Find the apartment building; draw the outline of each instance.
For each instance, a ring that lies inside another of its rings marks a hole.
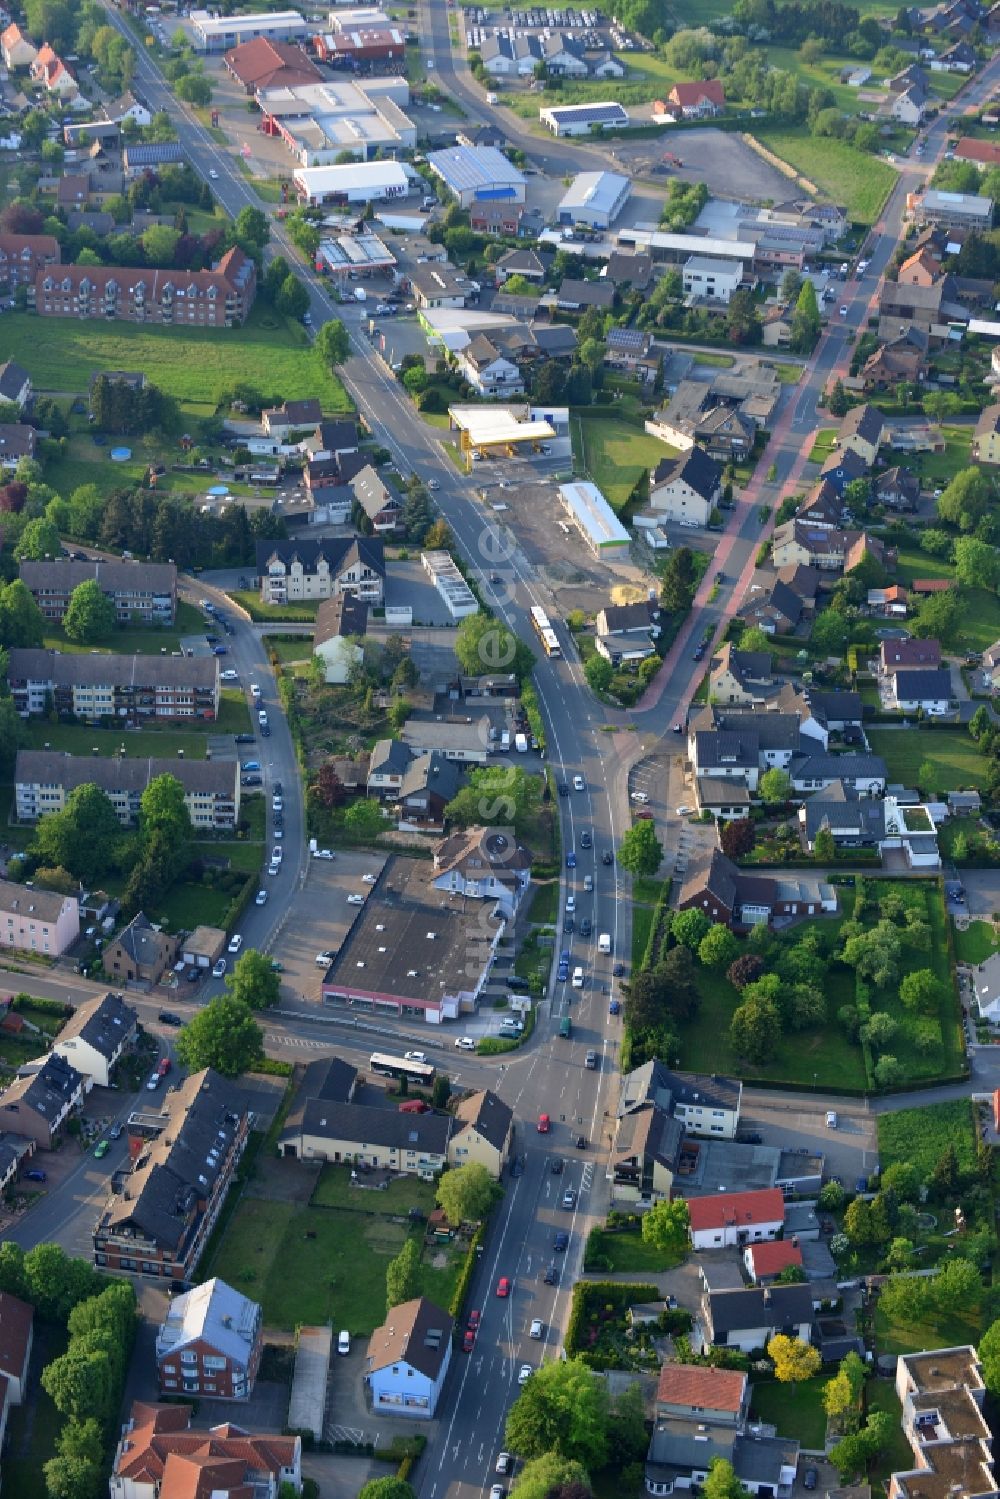
[[[251,1395],[263,1348],[262,1307],[216,1277],[173,1299],[168,1306],[166,1316],[157,1333],[155,1352],[160,1389],[165,1395],[190,1394],[212,1399],[245,1400]]]
[[[19,750],[15,768],[15,801],[17,817],[20,822],[33,822],[48,813],[62,811],[71,792],[81,785],[96,785],[108,796],[123,826],[130,827],[137,823],[142,795],[152,780],[167,773],[180,782],[193,828],[211,830],[234,830],[238,824],[242,800],[239,762],[179,759],[81,757],[62,752]]]
[[[135,1115],[129,1122],[130,1139],[139,1143],[121,1193],[107,1202],[93,1231],[94,1263],[110,1271],[124,1270],[149,1277],[186,1280],[191,1276],[219,1214],[248,1139],[253,1117],[240,1087],[208,1068],[191,1075],[162,1099],[160,1113]]]
[[[153,268],[62,266],[38,273],[35,283],[35,305],[37,313],[46,316],[120,320],[166,326],[231,327],[242,324],[252,308],[256,293],[256,267],[237,246],[229,250],[212,270],[194,271]]]
[[[60,246],[55,237],[48,235],[32,235],[9,233],[1,233],[0,238],[0,282],[6,285],[12,293],[19,286],[27,286],[29,303],[33,302],[37,278],[52,267],[60,264]]]
[[[177,594],[177,569],[173,563],[147,563],[113,560],[74,560],[64,559],[20,562],[19,574],[46,619],[56,621],[63,619],[75,588],[85,581],[97,581],[103,593],[114,606],[118,624],[170,626],[175,622]]]
[[[199,658],[169,655],[64,654],[46,649],[13,649],[9,654],[9,682],[16,711],[25,719],[50,710],[94,723],[106,717],[133,725],[153,718],[183,720],[194,718],[212,720],[217,716],[220,693],[218,660],[214,657]]]
[[[902,1408],[902,1427],[913,1453],[913,1468],[892,1473],[888,1491],[889,1499],[941,1499],[942,1495],[960,1499],[997,1494],[997,1484],[993,1469],[992,1434],[982,1412],[985,1394],[981,1365],[975,1348],[965,1345],[900,1356],[897,1363],[896,1389]]]
[[[381,605],[384,599],[385,563],[383,542],[379,538],[341,537],[317,540],[309,539],[257,542],[257,571],[262,602],[279,604],[309,599],[325,599],[344,593],[352,593],[369,604]]]
[[[302,1491],[301,1436],[260,1435],[226,1423],[204,1430],[191,1430],[192,1407],[187,1405],[134,1402],[116,1452],[109,1487],[111,1499],[153,1499],[170,1494],[175,1499],[250,1499],[277,1499],[287,1484],[296,1495]]]
[[[80,929],[78,902],[74,897],[0,880],[0,947],[57,956],[64,952],[78,938]]]

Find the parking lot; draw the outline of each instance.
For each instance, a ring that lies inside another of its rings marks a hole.
[[[341,850],[334,861],[311,860],[305,883],[287,912],[272,950],[272,956],[283,964],[281,999],[286,1004],[302,1001],[321,1005],[321,982],[326,969],[315,962],[320,951],[337,952],[353,922],[363,909],[347,903],[348,894],[367,894],[373,887],[363,876],[380,874],[386,862],[384,857],[368,852]]]
[[[876,1119],[863,1104],[855,1101],[819,1098],[814,1102],[772,1092],[744,1088],[740,1124],[741,1130],[760,1133],[764,1144],[781,1148],[822,1152],[826,1159],[824,1176],[836,1175],[851,1189],[859,1177],[872,1175],[878,1164]],[[826,1123],[826,1113],[831,1109],[837,1113],[837,1128],[829,1128]]]

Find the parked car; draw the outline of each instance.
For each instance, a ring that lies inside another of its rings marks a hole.
[[[47,1174],[43,1169],[34,1168],[24,1172],[24,1179],[37,1182],[45,1182],[47,1179]]]
[[[162,1024],[176,1027],[180,1027],[183,1023],[182,1017],[173,1012],[165,1011],[160,1011],[158,1017],[158,1021]]]
[[[258,906],[262,906],[266,904],[268,897],[268,892],[262,889],[257,892],[255,899],[255,904]]]
[[[227,970],[227,961],[225,957],[220,957],[213,966],[212,973],[213,977],[218,978],[222,978]]]
[[[237,954],[241,949],[243,940],[241,934],[235,933],[230,939],[227,950],[231,954]]]
[[[110,1147],[110,1143],[108,1139],[101,1139],[95,1148],[94,1153],[95,1159],[101,1159],[107,1154]]]
[[[146,1086],[148,1091],[156,1091],[159,1087],[162,1080],[159,1071],[157,1070],[151,1074]]]

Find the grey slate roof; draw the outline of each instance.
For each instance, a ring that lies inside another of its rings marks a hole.
[[[409,767],[413,758],[413,752],[407,744],[401,741],[392,739],[384,739],[377,742],[371,753],[369,768],[369,777],[375,774],[403,774]]]
[[[929,701],[941,699],[948,699],[952,698],[951,672],[945,669],[937,669],[896,671],[892,673],[897,697],[904,701]]]
[[[360,1147],[371,1145],[444,1156],[453,1126],[452,1116],[437,1113],[413,1114],[347,1102],[334,1102],[318,1099],[307,1099],[299,1127],[286,1126],[279,1139],[283,1141],[305,1135],[353,1143]]]
[[[117,994],[109,992],[102,997],[88,1001],[78,1007],[59,1033],[59,1040],[78,1037],[90,1045],[108,1060],[115,1056],[124,1040],[135,1030],[138,1020],[137,1011]]]
[[[405,771],[399,788],[398,797],[401,802],[412,796],[431,791],[447,803],[457,794],[463,779],[463,771],[459,764],[446,758],[438,749],[415,756]]]
[[[721,483],[722,468],[706,451],[696,445],[677,459],[664,458],[657,466],[649,481],[651,490],[675,480],[682,480],[706,500],[711,500]]]
[[[618,1106],[619,1116],[629,1112],[648,1100],[666,1112],[671,1112],[677,1102],[688,1104],[696,1100],[708,1107],[736,1110],[740,1104],[742,1085],[739,1081],[720,1075],[705,1075],[673,1071],[663,1062],[655,1058],[623,1076]]]
[[[839,831],[860,829],[860,836],[867,842],[878,843],[885,834],[885,805],[881,800],[860,796],[842,781],[838,780],[810,796],[804,804],[806,836],[811,842],[818,831],[825,827],[835,834]]]
[[[258,541],[256,545],[256,565],[258,576],[266,573],[270,560],[277,559],[288,565],[298,559],[307,572],[314,571],[321,557],[325,559],[333,575],[337,575],[358,561],[383,578],[385,574],[384,546],[381,539],[364,537],[319,538],[305,538],[283,541]]]
[[[0,399],[11,401],[16,400],[21,390],[30,377],[28,371],[14,360],[6,360],[0,367]]]
[[[766,1291],[761,1289],[727,1290],[709,1293],[708,1297],[713,1331],[716,1338],[721,1334],[760,1327],[783,1327],[788,1324],[811,1323],[813,1319],[812,1294],[808,1284],[775,1285]]]
[[[510,1132],[513,1116],[512,1108],[491,1091],[486,1089],[469,1095],[461,1101],[455,1112],[457,1124],[475,1128],[495,1149],[502,1150]]]
[[[885,780],[887,773],[886,763],[880,756],[869,754],[841,754],[818,752],[794,757],[787,769],[794,782],[830,776],[848,782],[853,780],[880,777]]]

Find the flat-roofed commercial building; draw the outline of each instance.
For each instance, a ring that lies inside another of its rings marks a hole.
[[[314,29],[298,11],[290,10],[281,12],[218,16],[202,8],[190,11],[189,21],[196,49],[209,52],[224,52],[256,37],[266,37],[273,41],[305,41],[310,37]]]
[[[470,209],[475,203],[490,202],[525,203],[526,178],[498,147],[457,146],[428,154],[427,162],[432,171],[445,185],[463,209]]]
[[[262,127],[264,134],[282,139],[302,168],[334,166],[345,151],[364,163],[378,151],[389,153],[416,147],[416,128],[403,109],[409,102],[409,87],[404,77],[366,78],[363,83],[340,77],[308,85],[259,89],[256,95],[263,117]]]
[[[597,486],[592,483],[583,481],[559,485],[559,498],[567,514],[594,555],[604,558],[627,555],[630,544],[630,536]]]
[[[557,207],[558,222],[565,225],[584,224],[596,229],[607,229],[620,214],[631,192],[631,179],[621,174],[604,171],[579,173]]]
[[[316,206],[328,204],[350,204],[404,197],[410,192],[410,180],[404,165],[393,160],[363,163],[346,163],[295,169],[292,176],[299,201]]]
[[[77,560],[65,559],[20,562],[19,572],[45,619],[62,621],[74,589],[84,582],[97,581],[103,593],[114,604],[117,621],[122,624],[139,625],[172,625],[175,619],[177,591],[177,569],[173,563],[148,563],[100,559]]]
[[[919,222],[929,223],[942,228],[988,230],[992,225],[993,202],[991,198],[977,195],[929,189],[913,202],[913,216]]]
[[[536,415],[527,407],[469,406],[456,405],[449,408],[449,416],[452,427],[457,428],[460,434],[460,447],[469,462],[474,451],[492,457],[513,456],[526,445],[537,449],[557,436],[552,421]]]
[[[223,761],[140,758],[126,759],[76,756],[63,752],[20,750],[17,757],[15,772],[15,798],[18,821],[33,822],[43,815],[64,810],[67,797],[78,785],[96,785],[106,793],[124,827],[137,824],[141,798],[151,780],[169,773],[181,784],[193,828],[231,831],[238,824],[240,809],[240,769],[238,761]]]
[[[218,712],[220,691],[218,658],[156,655],[65,654],[52,650],[26,648],[9,651],[8,678],[16,711],[25,719],[53,709],[93,723],[106,717],[124,724],[151,719],[214,719]]]
[[[628,128],[631,122],[625,108],[616,101],[596,101],[591,103],[556,106],[539,109],[539,120],[556,136],[589,135],[593,129],[603,130]]]

